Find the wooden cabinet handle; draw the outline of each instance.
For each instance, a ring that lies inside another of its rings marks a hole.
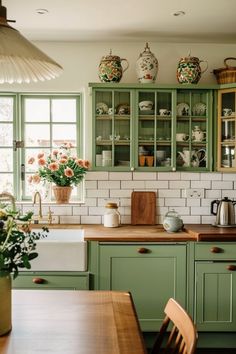
[[[218,247],[212,247],[210,251],[213,253],[222,253],[223,251],[223,249]]]
[[[228,265],[227,268],[227,270],[231,271],[235,271],[236,269],[236,265]]]
[[[46,282],[46,280],[42,278],[37,277],[32,279],[33,283],[38,284],[42,284]]]
[[[146,253],[148,253],[152,252],[148,249],[143,247],[138,249],[138,253],[145,254]]]

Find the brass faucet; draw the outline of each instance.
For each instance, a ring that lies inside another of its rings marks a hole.
[[[15,201],[15,197],[11,194],[7,192],[3,192],[1,193],[0,194],[0,200],[5,201],[10,201],[12,206],[13,211],[17,210],[16,209]]]
[[[42,214],[42,201],[40,193],[37,191],[36,191],[34,195],[33,204],[34,205],[36,204],[37,198],[38,196],[39,208],[39,213],[38,218],[41,219],[42,219],[43,215]]]

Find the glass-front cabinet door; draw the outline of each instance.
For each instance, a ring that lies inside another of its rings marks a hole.
[[[177,90],[176,115],[176,134],[175,138],[176,142],[176,168],[179,170],[198,170],[202,171],[210,169],[211,158],[212,154],[212,144],[210,144],[212,131],[211,127],[212,105],[211,106],[212,98],[212,92],[208,90],[196,90],[198,89],[191,90]]]
[[[132,114],[131,95],[132,97],[131,90],[121,89],[102,89],[97,89],[93,91],[93,115],[96,119],[93,121],[94,127],[93,129],[95,137],[95,141],[93,155],[93,166],[102,170],[107,170],[116,168],[117,169],[127,169],[131,168],[132,161],[131,158],[131,126],[132,122],[131,118]]]
[[[217,158],[217,171],[236,171],[235,153],[236,145],[236,127],[235,123],[236,117],[235,113],[236,101],[236,89],[231,89],[219,90],[218,95],[218,135]]]
[[[135,166],[140,169],[143,168],[163,170],[168,170],[175,169],[175,160],[173,157],[173,131],[174,121],[173,116],[174,94],[173,90],[161,90],[137,90],[136,95],[136,110],[135,119],[137,120],[135,135],[137,138],[135,142]]]

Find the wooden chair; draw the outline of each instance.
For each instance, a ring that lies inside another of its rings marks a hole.
[[[191,318],[185,310],[171,297],[168,301],[164,311],[166,315],[163,321],[163,323],[157,336],[155,340],[154,345],[151,351],[151,354],[167,353],[184,354],[191,354],[195,353],[196,346],[197,340],[197,332],[194,324]],[[171,322],[173,325],[170,332],[167,332],[168,326]],[[163,345],[163,340],[166,339],[167,334],[167,342]]]

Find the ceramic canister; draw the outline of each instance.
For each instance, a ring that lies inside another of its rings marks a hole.
[[[177,79],[179,83],[184,84],[197,84],[201,77],[202,76],[200,75],[206,71],[208,67],[208,63],[205,61],[200,60],[196,57],[192,57],[189,55],[190,56],[181,58],[178,64],[177,71]],[[206,63],[206,69],[202,70],[200,65],[202,62]]]
[[[102,83],[103,82],[119,82],[121,79],[124,72],[128,69],[129,65],[128,61],[126,59],[122,59],[118,56],[114,55],[113,56],[110,50],[110,54],[106,56],[103,56],[100,62],[99,67],[99,77]],[[123,70],[122,64],[121,66],[122,61],[126,61],[126,66]]]
[[[147,42],[145,48],[145,49],[142,53],[141,52],[138,59],[136,63],[136,72],[138,80],[141,83],[154,83],[156,79],[158,70],[158,61],[155,56],[150,50],[150,49]]]

